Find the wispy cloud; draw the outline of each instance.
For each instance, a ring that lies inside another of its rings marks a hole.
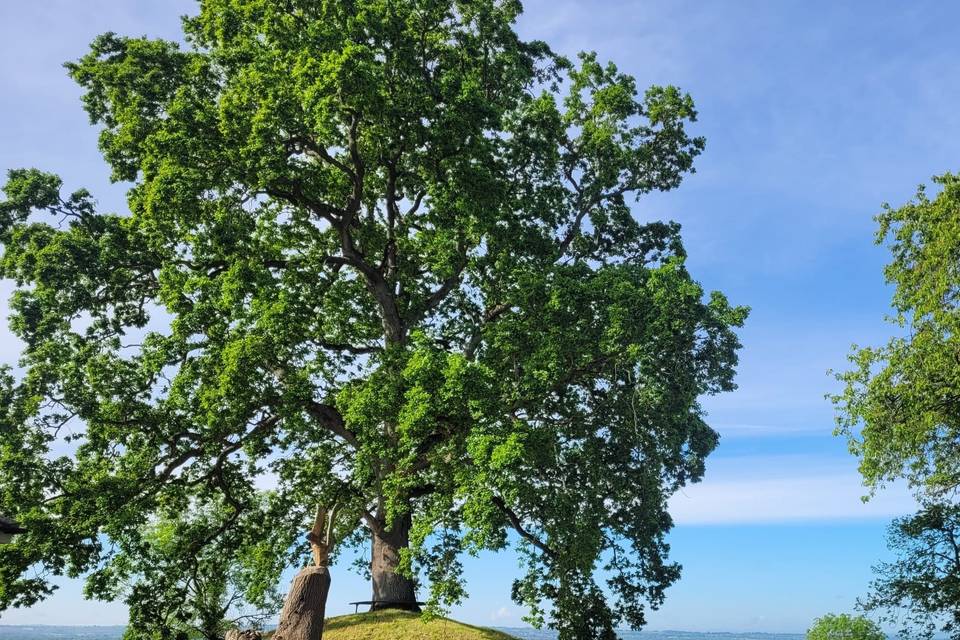
[[[832,431],[832,425],[814,424],[785,425],[781,424],[739,424],[718,424],[710,425],[725,438],[779,437],[805,435],[829,435]]]
[[[732,524],[761,524],[796,521],[836,521],[862,519],[887,519],[914,511],[917,503],[904,487],[897,485],[880,491],[867,502],[862,499],[868,493],[854,467],[854,460],[824,458],[811,455],[785,455],[726,458],[719,458],[709,469],[705,481],[685,488],[673,496],[669,502],[670,512],[679,525]]]

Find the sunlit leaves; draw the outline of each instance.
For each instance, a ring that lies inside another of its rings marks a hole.
[[[960,307],[957,296],[960,291],[960,179],[948,173],[934,180],[941,190],[932,200],[921,187],[915,201],[897,209],[887,206],[879,216],[878,243],[887,242],[893,258],[884,271],[888,281],[894,288],[893,303],[897,313],[894,319],[903,330],[883,347],[856,349],[850,358],[853,368],[839,376],[846,389],[833,399],[839,410],[839,431],[848,437],[851,451],[861,458],[860,471],[871,488],[904,476],[916,490],[942,496],[960,486],[960,452],[955,445],[960,435]]]
[[[632,77],[586,53],[573,63],[515,33],[518,2],[205,0],[184,24],[188,45],[105,34],[68,70],[84,89],[86,111],[102,129],[100,145],[116,179],[131,181],[128,214],[96,213],[85,191],[62,197],[60,178],[35,171],[12,172],[0,210],[4,275],[17,281],[12,323],[27,345],[18,411],[2,443],[30,491],[17,504],[9,480],[0,479],[0,507],[36,524],[38,533],[19,546],[0,605],[43,595],[47,585],[22,576],[26,567],[39,562],[53,573],[94,571],[93,595],[127,598],[143,638],[164,626],[216,628],[216,606],[234,586],[245,602],[265,606],[283,568],[305,561],[304,524],[318,504],[341,506],[337,535],[352,545],[368,545],[367,528],[413,523],[398,573],[428,579],[431,612],[455,603],[466,594],[459,554],[518,544],[530,572],[513,588],[516,598],[570,637],[609,637],[620,622],[640,627],[680,572],[668,559],[666,498],[701,475],[718,436],[705,423],[699,397],[731,389],[745,310],[703,290],[687,270],[678,224],[635,220],[628,198],[677,186],[705,144],[685,129],[697,116],[691,97],[672,86],[640,90]],[[58,419],[70,421],[72,457],[48,462]],[[616,606],[610,606],[595,576],[604,567]],[[186,598],[188,619],[164,620]],[[10,453],[21,440],[31,442],[24,457]],[[64,542],[57,549],[42,540],[53,532]],[[106,588],[121,576],[130,581],[122,590]],[[176,572],[196,573],[195,583],[183,582]]]

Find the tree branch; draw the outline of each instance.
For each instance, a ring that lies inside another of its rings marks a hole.
[[[343,439],[355,449],[359,447],[359,443],[355,434],[347,428],[341,415],[337,409],[331,405],[317,402],[313,400],[309,400],[306,407],[308,414],[329,431]]]
[[[483,321],[473,334],[467,344],[464,350],[465,357],[469,360],[473,360],[476,350],[479,346],[483,338],[483,329],[490,323],[495,321],[510,309],[510,304],[502,303],[488,309],[484,314]]]
[[[556,558],[560,555],[544,543],[536,536],[524,528],[522,521],[516,513],[506,505],[503,499],[499,496],[494,495],[492,499],[493,504],[505,515],[514,529],[518,534],[544,553],[551,558]]]
[[[332,351],[345,351],[357,355],[361,355],[382,352],[382,347],[378,346],[357,346],[344,343],[334,343],[322,340],[314,342],[318,347]]]

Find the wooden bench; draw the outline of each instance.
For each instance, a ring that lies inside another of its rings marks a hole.
[[[373,606],[380,605],[407,605],[414,604],[419,607],[425,605],[425,602],[417,602],[411,603],[408,601],[375,600],[374,600],[369,601],[361,601],[349,602],[348,604],[355,606],[355,614],[358,613],[359,605],[369,605]]]

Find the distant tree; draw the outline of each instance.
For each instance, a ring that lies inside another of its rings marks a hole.
[[[875,623],[862,616],[853,616],[846,614],[828,614],[815,620],[813,625],[806,633],[806,640],[886,640],[886,636]]]
[[[900,554],[895,562],[881,564],[875,568],[877,577],[872,584],[872,592],[862,604],[867,610],[880,611],[885,621],[903,624],[902,635],[932,638],[942,633],[953,640],[960,639],[960,505],[928,504],[916,515],[895,520],[890,529],[889,546]]]
[[[847,436],[851,452],[860,457],[860,472],[871,490],[887,481],[905,477],[916,490],[934,495],[946,495],[960,486],[960,312],[960,177],[948,173],[933,180],[942,189],[932,200],[921,185],[915,200],[898,209],[886,205],[879,217],[878,243],[888,242],[894,260],[885,269],[886,280],[894,286],[895,323],[902,330],[883,347],[856,349],[850,358],[855,368],[839,376],[846,389],[833,399],[839,410],[839,432]]]
[[[287,566],[307,563],[304,524],[318,504],[338,506],[348,545],[370,545],[373,598],[415,609],[418,576],[429,580],[431,607],[446,606],[463,598],[460,555],[517,544],[528,566],[512,592],[539,624],[548,614],[563,638],[612,637],[615,624],[639,627],[680,573],[667,557],[668,497],[700,476],[718,435],[705,423],[699,397],[732,389],[744,309],[702,289],[688,273],[677,224],[636,221],[627,198],[678,186],[704,145],[684,129],[696,116],[692,99],[672,86],[638,92],[635,80],[585,53],[575,65],[514,32],[520,5],[513,0],[353,0],[205,0],[184,24],[188,50],[170,42],[105,34],[70,68],[91,119],[102,127],[100,146],[116,180],[130,181],[129,216],[100,213],[86,190],[64,195],[59,177],[32,169],[11,172],[0,208],[1,276],[15,280],[11,326],[27,346],[0,445],[0,510],[23,521],[31,532],[0,552],[0,607],[36,601],[52,589],[44,575],[103,573],[141,552],[152,523],[201,512],[205,522],[167,531],[166,549],[188,549],[208,578],[218,578],[206,559],[236,566],[252,597]],[[139,578],[146,587],[165,578],[144,568]],[[601,567],[608,579],[606,592],[594,578]]]

